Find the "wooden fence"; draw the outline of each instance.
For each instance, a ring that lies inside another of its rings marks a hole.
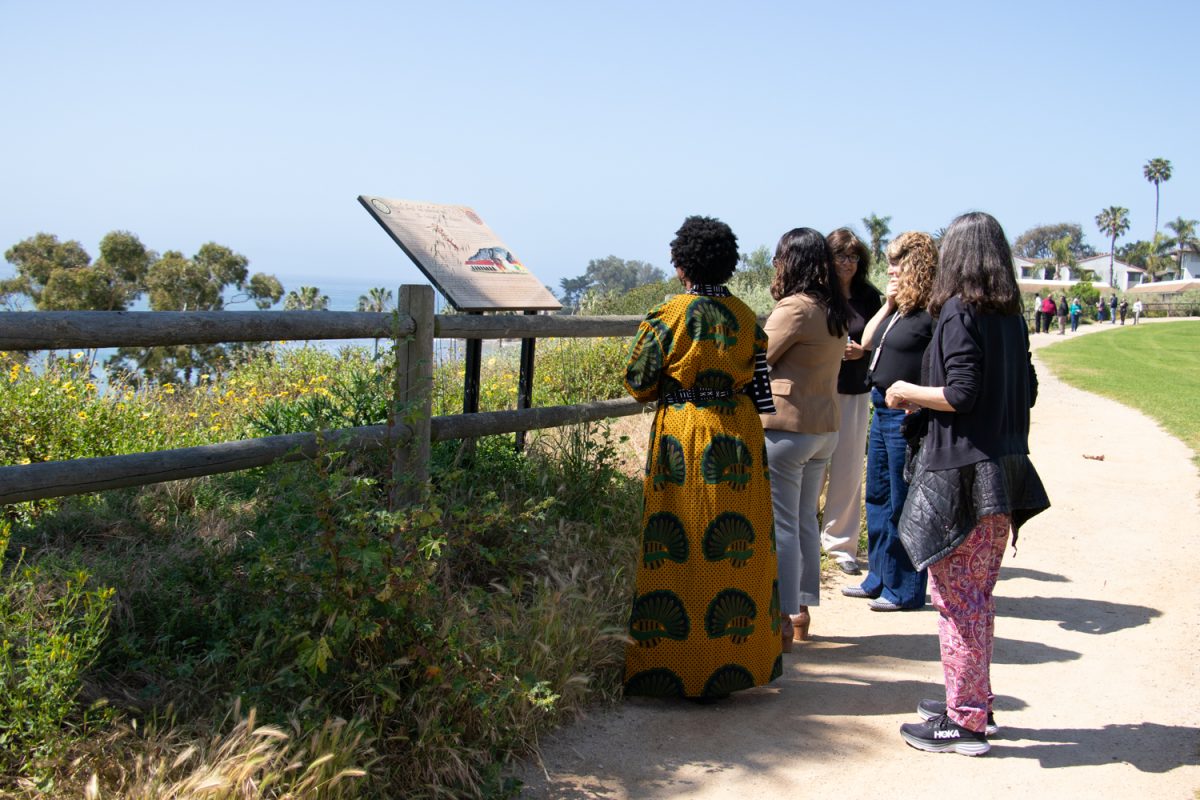
[[[527,431],[635,414],[645,407],[631,398],[589,402],[583,404],[431,417],[431,395],[434,339],[506,339],[624,337],[634,334],[641,317],[435,315],[431,286],[401,286],[397,313],[288,311],[276,312],[9,312],[0,314],[0,350],[31,350],[366,338],[392,338],[396,340],[394,400],[387,424],[326,431],[275,436],[171,450],[0,467],[0,505],[231,472],[278,462],[311,458],[323,448],[365,450],[386,448],[392,451],[393,506],[420,498],[427,482],[431,442]]]

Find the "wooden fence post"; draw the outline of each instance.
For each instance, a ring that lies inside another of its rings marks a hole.
[[[415,331],[409,336],[395,339],[395,387],[393,408],[389,420],[392,430],[407,425],[413,432],[407,443],[394,447],[392,459],[392,485],[389,495],[389,507],[394,510],[407,503],[413,503],[423,499],[429,479],[430,443],[432,396],[434,321],[434,293],[432,287],[425,285],[404,285],[399,288],[397,317],[400,323],[408,316],[415,322]]]

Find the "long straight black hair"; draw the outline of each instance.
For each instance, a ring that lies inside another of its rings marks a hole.
[[[812,228],[795,228],[783,235],[777,245],[774,260],[776,274],[771,286],[771,295],[776,301],[795,294],[805,294],[817,301],[825,309],[827,328],[832,336],[846,337],[849,327],[849,307],[839,288],[831,252],[824,236]]]
[[[941,241],[938,270],[929,302],[929,312],[935,317],[948,300],[954,297],[979,310],[1018,315],[1022,313],[1022,304],[1010,247],[1002,227],[995,218],[985,212],[970,212],[955,219],[947,229]]]

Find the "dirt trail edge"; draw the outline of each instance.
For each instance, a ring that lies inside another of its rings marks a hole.
[[[767,687],[743,692],[716,706],[637,699],[591,715],[555,733],[521,769],[526,798],[609,798],[613,800],[671,798],[872,797],[969,787],[973,798],[1090,797],[1192,798],[1200,785],[1200,580],[1200,481],[1188,449],[1139,412],[1066,386],[1039,364],[1040,398],[1033,412],[1031,452],[1054,506],[1023,528],[1016,555],[1008,548],[997,591],[998,616],[992,674],[1000,732],[985,758],[923,753],[907,747],[897,734],[900,723],[915,720],[918,700],[943,697],[934,610],[882,614],[838,592],[850,579],[838,575],[822,588],[822,604],[813,610],[813,640],[784,656],[784,676]],[[1035,348],[1062,340],[1054,334],[1035,337]],[[1089,325],[1100,336],[1123,333]]]

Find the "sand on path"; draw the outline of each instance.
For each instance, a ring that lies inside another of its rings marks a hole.
[[[934,610],[882,614],[838,592],[854,578],[829,576],[813,615],[812,640],[785,657],[783,678],[713,706],[638,699],[592,713],[555,733],[521,769],[525,797],[625,799],[819,797],[865,798],[934,792],[965,792],[974,798],[1075,797],[1193,798],[1200,787],[1200,580],[1200,479],[1187,448],[1138,411],[1069,387],[1039,364],[1041,392],[1032,417],[1031,452],[1054,506],[1022,528],[1017,553],[1008,548],[996,592],[998,614],[992,675],[1000,733],[985,758],[916,752],[897,735],[901,723],[915,720],[918,700],[943,697]],[[1121,336],[1127,328],[1093,325],[1080,331]],[[1034,337],[1034,350],[1062,339],[1052,334]]]

